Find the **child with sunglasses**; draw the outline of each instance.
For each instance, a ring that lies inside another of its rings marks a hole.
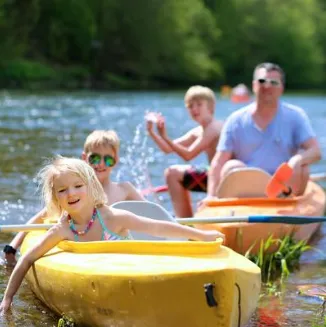
[[[185,238],[201,241],[214,241],[218,238],[222,238],[225,236],[217,231],[201,230],[171,222],[157,220],[136,215],[128,211],[110,208],[106,203],[107,196],[93,169],[83,160],[72,158],[59,157],[39,171],[42,182],[42,191],[47,211],[51,217],[58,217],[58,223],[48,231],[40,241],[26,252],[19,260],[11,276],[0,306],[0,314],[4,314],[10,307],[15,294],[21,284],[24,277],[33,263],[63,240],[87,242],[92,241],[105,241],[126,240],[130,239],[129,229],[150,234],[154,236]]]
[[[94,170],[98,179],[101,183],[107,197],[107,204],[110,205],[116,202],[128,200],[132,200],[141,201],[146,199],[139,193],[131,183],[127,182],[117,183],[112,181],[110,177],[113,168],[115,167],[119,160],[119,155],[120,141],[115,131],[111,130],[94,130],[86,139],[82,155],[82,159],[88,163]],[[5,259],[7,264],[12,265],[16,263],[15,256],[16,252],[20,245],[21,245],[26,233],[20,231],[11,242],[10,245],[6,245],[3,250],[5,254]],[[29,220],[28,223],[40,223],[47,215],[47,211],[43,209]]]

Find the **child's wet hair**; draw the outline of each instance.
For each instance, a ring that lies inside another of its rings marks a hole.
[[[117,134],[114,130],[94,130],[93,132],[88,135],[85,141],[84,146],[84,152],[87,153],[91,152],[94,147],[111,147],[115,153],[116,157],[118,155],[120,146],[120,140]]]
[[[70,172],[79,176],[82,181],[84,182],[87,187],[89,196],[94,200],[94,207],[99,207],[103,205],[107,202],[107,198],[102,186],[97,178],[93,169],[84,161],[80,159],[57,156],[45,164],[45,167],[38,173],[38,177],[40,180],[43,200],[44,200],[47,212],[49,216],[55,216],[53,217],[61,216],[63,212],[58,203],[54,190],[54,179],[63,173]]]
[[[188,109],[189,107],[191,102],[195,100],[206,100],[209,104],[209,106],[212,111],[212,113],[214,113],[216,100],[214,92],[209,88],[200,85],[196,85],[189,88],[186,93],[184,99],[185,105]]]

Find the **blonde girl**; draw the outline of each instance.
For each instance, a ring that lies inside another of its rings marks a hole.
[[[33,263],[58,244],[61,240],[80,241],[119,240],[130,239],[129,230],[134,230],[161,237],[181,237],[203,241],[213,241],[219,237],[225,236],[217,231],[203,231],[173,223],[164,221],[159,221],[139,216],[124,210],[110,208],[106,203],[106,196],[102,186],[98,180],[94,171],[85,161],[73,158],[57,157],[49,164],[44,167],[39,174],[42,180],[42,192],[48,214],[53,217],[58,217],[58,223],[49,230],[39,242],[22,256],[15,267],[10,279],[0,306],[0,314],[5,313],[10,307],[14,296],[27,272]]]

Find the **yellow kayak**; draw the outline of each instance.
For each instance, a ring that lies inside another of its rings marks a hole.
[[[51,309],[60,315],[65,315],[70,318],[79,326],[101,326],[166,327],[171,326],[204,327],[237,327],[246,324],[257,306],[261,282],[260,270],[256,265],[227,247],[221,246],[221,239],[214,242],[168,241],[110,241],[79,243],[68,241],[63,242],[33,264],[26,277],[28,282],[36,296]],[[24,253],[43,236],[45,232],[32,232],[27,235],[20,251]]]

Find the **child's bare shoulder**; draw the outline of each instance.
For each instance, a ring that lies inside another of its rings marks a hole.
[[[125,182],[120,183],[121,191],[122,189],[121,193],[123,193],[125,197],[124,200],[128,200],[141,201],[145,200],[143,196],[141,194],[132,183],[131,183],[127,181]]]
[[[221,131],[223,126],[223,122],[219,120],[213,120],[207,127],[206,129],[205,127],[204,133],[207,133],[219,135]]]
[[[128,181],[124,181],[122,182],[117,183],[117,187],[119,188],[120,193],[124,195],[126,199],[130,191],[134,189],[133,185]]]
[[[204,131],[203,127],[199,125],[200,126],[195,127],[190,130],[189,131],[188,133],[193,136],[197,138],[198,137],[202,136],[202,135]]]

